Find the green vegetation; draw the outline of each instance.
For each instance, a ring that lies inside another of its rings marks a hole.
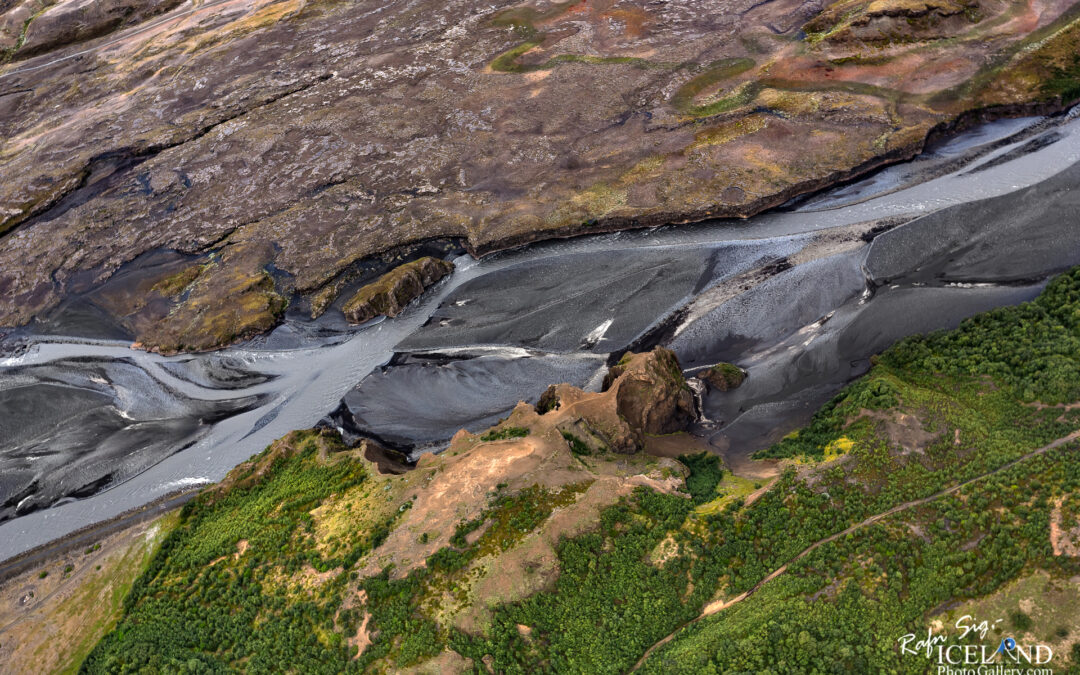
[[[529,7],[517,7],[501,11],[490,21],[493,26],[511,28],[523,41],[497,56],[491,63],[491,69],[497,72],[510,73],[524,73],[550,69],[562,63],[581,63],[591,65],[630,65],[641,69],[660,68],[676,68],[685,64],[665,63],[656,63],[639,57],[603,57],[579,54],[559,54],[539,64],[520,64],[518,59],[533,49],[542,45],[546,35],[535,28],[535,24],[539,21],[550,20],[564,13],[573,6],[575,2],[554,3],[549,9],[541,12]]]
[[[1063,67],[1054,68],[1051,72],[1051,76],[1043,82],[1043,94],[1049,97],[1059,97],[1064,102],[1071,102],[1080,98],[1080,55],[1074,54],[1070,63]]]
[[[690,504],[684,499],[639,488],[632,497],[602,512],[600,531],[562,541],[557,550],[560,573],[553,587],[519,602],[499,606],[486,635],[472,635],[455,630],[450,644],[456,651],[477,661],[490,654],[495,672],[520,673],[543,671],[558,672],[610,673],[626,670],[651,643],[692,615],[692,608],[705,598],[702,589],[690,589],[689,561],[682,557],[657,567],[643,560],[671,530],[678,528],[689,512]],[[530,637],[523,636],[518,624],[530,627]]]
[[[1051,556],[1047,537],[1048,497],[1058,491],[1080,489],[1080,466],[1076,461],[1078,447],[1072,446],[1041,455],[952,495],[895,516],[820,547],[747,600],[689,627],[647,662],[643,672],[806,672],[815,665],[828,664],[840,672],[932,673],[936,664],[922,658],[898,655],[897,638],[908,633],[925,634],[934,610],[957,599],[986,595],[1032,567],[1042,567],[1057,575],[1073,575],[1079,567],[1076,561]],[[992,632],[981,644],[976,636],[967,643],[994,645],[1003,635]],[[1055,657],[1055,665],[1064,666],[1064,654]]]
[[[591,451],[588,445],[581,439],[574,434],[565,430],[560,433],[567,442],[572,453],[576,455],[590,455]]]
[[[853,384],[831,400],[816,413],[807,427],[789,435],[776,444],[757,453],[756,458],[778,458],[801,457],[819,460],[823,459],[829,449],[848,446],[840,440],[855,433],[870,431],[870,424],[854,422],[863,411],[880,411],[897,405],[899,401],[895,380],[880,368]]]
[[[173,298],[181,295],[197,280],[202,273],[211,263],[199,264],[189,266],[161,280],[154,285],[150,290],[158,292],[167,297]]]
[[[827,543],[791,565],[788,572],[745,601],[720,614],[692,624],[646,664],[646,672],[792,671],[827,662],[850,672],[924,672],[929,664],[898,657],[896,637],[926,630],[932,610],[951,600],[984,596],[1030,569],[1043,569],[1055,576],[1074,576],[1080,566],[1073,558],[1052,556],[1048,532],[1054,495],[1070,495],[1080,489],[1077,447],[1073,442],[1013,465],[1008,463],[1079,428],[1080,418],[1066,408],[1037,406],[1075,401],[1080,393],[1075,375],[1080,361],[1080,271],[1074,270],[1053,281],[1036,301],[974,317],[952,331],[911,338],[884,353],[869,374],[826,404],[808,427],[761,454],[822,459],[842,442],[850,459],[845,465],[825,469],[812,487],[789,469],[776,487],[743,513],[728,512],[727,532],[775,513],[788,521],[784,528],[760,530],[749,544],[756,553],[733,568],[726,596],[752,588],[766,570],[775,569],[813,541],[842,528],[825,524],[808,506],[817,501],[843,525],[955,484],[987,475],[958,491]],[[1009,623],[1020,632],[1031,626],[1031,618],[1014,604]],[[900,447],[895,426],[904,414],[917,421]],[[771,546],[784,546],[782,533],[801,540],[777,557]]]
[[[692,497],[695,504],[702,504],[710,501],[717,496],[717,488],[724,476],[723,466],[718,456],[704,451],[696,454],[683,455],[678,459],[691,471],[685,482],[687,490]]]
[[[314,545],[311,511],[332,494],[357,486],[368,478],[362,462],[342,447],[340,441],[317,432],[297,433],[287,442],[297,450],[278,454],[269,449],[237,477],[231,489],[205,492],[184,507],[179,521],[125,600],[123,619],[89,655],[82,668],[83,673],[147,670],[153,672],[212,672],[242,668],[250,672],[280,672],[335,673],[347,670],[352,654],[335,628],[335,617],[341,605],[349,568],[362,554],[387,536],[390,522],[359,533],[335,555],[324,557]],[[284,580],[311,570],[334,573],[332,579],[308,592],[295,588]]]
[[[529,429],[518,427],[505,427],[487,432],[480,437],[482,441],[487,442],[491,441],[504,440],[516,438],[522,438],[528,436],[530,432]]]
[[[745,381],[746,373],[738,367],[729,363],[719,363],[705,370],[698,374],[699,378],[709,383],[710,387],[722,391],[726,391],[737,388]]]
[[[745,486],[721,496],[724,472],[714,455],[684,455],[690,499],[641,487],[600,512],[599,527],[556,543],[557,571],[542,589],[524,598],[485,606],[489,619],[465,631],[443,617],[482,599],[471,596],[474,580],[494,557],[535,533],[556,510],[575,501],[588,482],[554,491],[536,486],[508,494],[496,489],[482,513],[458,525],[448,543],[406,574],[383,571],[360,579],[353,564],[394,526],[389,520],[359,531],[332,550],[315,546],[311,513],[323,502],[367,480],[358,462],[324,437],[299,437],[296,453],[255,462],[225,491],[209,492],[192,503],[125,603],[125,617],[87,659],[86,672],[126,669],[345,672],[402,670],[450,649],[496,672],[626,672],[668,635],[641,665],[644,672],[809,672],[824,663],[834,672],[926,672],[930,662],[898,654],[897,637],[924,633],[933,616],[951,603],[979,600],[1034,572],[1059,580],[1080,574],[1080,560],[1053,554],[1048,530],[1055,507],[1066,527],[1074,524],[1080,511],[1080,446],[1068,440],[1080,427],[1080,411],[1061,405],[1080,400],[1080,274],[1079,268],[1052,281],[1037,301],[968,319],[957,330],[907,339],[880,356],[867,375],[847,388],[820,410],[809,425],[761,454],[795,459],[751,505],[744,502]],[[1055,635],[1080,617],[1065,609],[1044,620],[1013,603],[1006,608],[1010,626]],[[310,569],[330,573],[327,582],[301,590],[280,582]],[[365,621],[370,644],[355,661],[347,642]],[[725,608],[703,617],[707,602],[742,599]],[[343,604],[358,589],[367,595],[363,606]],[[324,461],[314,440],[333,450]]]
[[[405,668],[438,654],[449,644],[459,639],[432,619],[424,608],[431,603],[443,608],[466,602],[470,577],[470,564],[486,556],[508,549],[544,522],[554,509],[571,501],[588,485],[577,485],[554,491],[532,486],[515,495],[497,496],[478,518],[460,524],[451,540],[451,546],[440,549],[428,558],[425,566],[411,571],[405,578],[391,579],[390,569],[360,582],[360,588],[367,593],[366,611],[370,612],[369,631],[376,631],[372,644],[350,666],[360,670],[381,659],[393,665],[393,669]],[[361,611],[345,610],[340,618],[347,634],[354,633],[361,620]],[[485,522],[491,523],[472,545],[464,539],[468,533],[476,531]]]
[[[847,389],[819,414],[812,427],[786,442],[792,454],[825,456],[841,447],[849,461],[820,471],[811,483],[792,467],[751,507],[733,499],[716,512],[700,514],[670,502],[668,517],[655,518],[641,500],[647,491],[603,513],[601,531],[566,541],[560,547],[560,576],[553,589],[497,609],[491,627],[481,635],[458,636],[452,646],[463,655],[491,657],[497,672],[527,672],[541,662],[560,672],[619,672],[625,670],[670,627],[688,623],[716,593],[729,598],[751,590],[768,575],[817,542],[875,514],[991,472],[1080,427],[1073,413],[1027,405],[999,377],[1049,399],[1067,379],[1041,376],[1038,354],[1064,352],[1080,331],[1053,328],[1080,307],[1080,273],[1074,272],[1053,282],[1034,307],[1012,308],[967,322],[958,331],[909,340],[883,356],[868,376]],[[910,516],[911,526],[928,534],[929,543],[895,522],[867,527],[818,548],[771,584],[718,618],[695,623],[644,664],[654,672],[802,671],[826,661],[852,673],[903,668],[896,650],[896,637],[926,627],[926,614],[947,600],[987,594],[1031,565],[1074,565],[1048,559],[1047,506],[1029,499],[1030,490],[1073,491],[1080,483],[1080,469],[1070,468],[1077,448],[1070,445],[1031,459],[894,519]],[[645,553],[670,536],[679,551],[657,568],[645,562]],[[894,437],[886,421],[902,414],[917,420],[910,439]],[[1031,351],[1006,371],[994,365],[1009,345]],[[955,361],[946,376],[937,361],[924,362],[924,347]],[[653,604],[645,613],[633,603],[643,594]],[[1042,475],[1029,486],[1024,476],[1042,469]],[[1005,507],[1008,518],[991,517],[997,505]],[[927,664],[909,661],[907,667],[921,671]],[[515,626],[530,626],[527,638]]]
[[[75,618],[78,627],[72,639],[66,640],[55,634],[48,644],[50,653],[59,655],[59,663],[53,672],[61,674],[75,673],[99,640],[114,627],[122,614],[125,600],[135,580],[145,571],[153,554],[164,537],[164,532],[170,530],[177,518],[177,514],[168,514],[155,522],[147,535],[138,537],[119,554],[107,558],[105,572],[99,563],[93,569],[97,574],[84,574],[76,590],[62,601],[54,611],[54,616],[65,616]],[[91,548],[96,551],[101,549],[101,544],[97,543]]]
[[[36,19],[54,4],[53,2],[45,1],[39,3],[33,14],[29,16],[24,20],[14,44],[8,48],[0,49],[0,65],[6,64],[14,59],[16,53],[25,45],[30,25]]]
[[[1011,623],[1014,629],[1024,632],[1030,629],[1032,625],[1032,621],[1030,616],[1021,610],[1016,610],[1010,617]]]
[[[400,265],[361,287],[342,305],[342,311],[351,323],[361,323],[381,315],[393,317],[429,287],[453,271],[453,263],[434,257],[426,256]]]
[[[756,65],[754,60],[747,58],[731,58],[713,62],[707,66],[704,72],[691,79],[677,90],[671,101],[672,105],[679,111],[696,116],[708,116],[731,110],[752,100],[757,91],[751,95],[748,89],[744,92],[727,96],[705,105],[695,106],[695,100],[704,91],[751,69]]]
[[[1002,308],[970,318],[956,330],[911,337],[882,354],[872,372],[846,389],[821,409],[805,429],[758,454],[762,457],[822,457],[829,444],[844,436],[868,431],[871,425],[857,420],[863,411],[882,411],[903,403],[921,413],[916,417],[932,423],[958,424],[962,409],[973,423],[977,418],[1003,425],[1040,426],[1061,412],[1041,413],[1027,405],[1036,401],[1051,405],[1080,400],[1080,271],[1074,270],[1054,280],[1036,300],[1018,306]],[[957,379],[957,386],[952,392],[941,386],[943,378]]]
[[[530,68],[517,63],[518,58],[542,43],[542,39],[533,38],[523,42],[501,54],[492,61],[491,68],[498,72],[516,73],[525,72],[536,68]]]

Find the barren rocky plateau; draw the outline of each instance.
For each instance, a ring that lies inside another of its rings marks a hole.
[[[547,238],[720,217],[744,217],[920,151],[929,137],[986,117],[1057,111],[1080,97],[1080,5],[1066,0],[763,0],[601,0],[546,2],[387,0],[0,0],[0,326],[20,326],[47,315],[69,297],[81,295],[123,326],[145,347],[173,351],[211,349],[270,329],[290,304],[324,303],[358,275],[358,264],[377,255],[407,259],[413,246],[436,239],[459,240],[476,255]]]

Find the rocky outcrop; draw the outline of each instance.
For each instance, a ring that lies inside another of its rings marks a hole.
[[[343,311],[348,321],[355,324],[362,323],[378,316],[394,317],[428,288],[453,271],[453,263],[432,257],[425,257],[402,265],[383,275],[375,281],[360,288],[343,306]]]
[[[659,347],[648,353],[627,354],[609,373],[610,380],[604,392],[587,392],[567,384],[553,385],[544,394],[542,407],[519,403],[507,418],[492,428],[475,433],[459,430],[443,453],[421,455],[414,470],[403,476],[388,477],[394,481],[411,480],[417,487],[402,488],[416,500],[386,541],[360,570],[360,576],[375,574],[393,562],[392,576],[403,576],[440,548],[448,545],[456,524],[477,517],[492,496],[537,488],[586,490],[592,503],[602,491],[605,504],[643,484],[669,493],[682,490],[685,470],[670,458],[643,454],[645,435],[680,430],[692,417],[692,399],[673,352]],[[587,520],[567,512],[561,522],[591,522],[598,512],[590,507]],[[685,440],[687,454],[699,447],[694,439],[674,437],[673,441]],[[431,536],[417,539],[421,532],[430,532]],[[365,454],[374,447],[366,440]]]
[[[412,467],[402,453],[385,447],[370,439],[363,439],[361,445],[364,459],[370,462],[380,474],[389,475],[399,475],[408,472]]]
[[[180,4],[180,0],[44,0],[26,0],[16,4],[9,13],[0,18],[1,35],[13,33],[11,26],[22,20],[16,40],[8,45],[12,58],[21,59],[69,45],[86,41],[110,33],[125,25],[137,24],[169,10]]]
[[[987,14],[994,15],[1003,11],[1002,3],[990,0],[980,3],[974,0],[873,0],[867,3],[841,2],[831,5],[805,27],[808,33],[832,43],[904,43],[922,39],[940,38],[963,32],[964,27],[977,23]]]
[[[544,415],[557,415],[559,428],[594,450],[607,450],[629,454],[639,452],[644,448],[646,435],[666,434],[682,430],[695,418],[694,397],[683,376],[675,353],[658,346],[653,351],[642,354],[626,354],[606,375],[601,394],[588,393],[566,384],[554,385],[544,392],[537,407]]]
[[[248,339],[274,328],[287,307],[288,299],[278,289],[274,278],[267,269],[272,250],[264,244],[240,244],[227,247],[221,253],[202,263],[196,263],[158,282],[151,290],[169,299],[170,310],[166,320],[132,322],[136,327],[136,347],[168,354],[189,351],[207,351]]]
[[[634,429],[646,434],[666,434],[683,429],[695,416],[693,395],[686,383],[676,356],[672,351],[658,346],[643,358],[628,354],[605,376],[604,389],[615,393],[618,414]]]
[[[720,363],[696,373],[695,377],[703,381],[712,389],[720,391],[727,391],[737,388],[744,382],[746,375],[744,371],[730,363]]]

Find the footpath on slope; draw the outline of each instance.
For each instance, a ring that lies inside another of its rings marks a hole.
[[[699,616],[685,623],[674,631],[649,647],[630,672],[637,672],[649,657],[658,649],[672,640],[680,631],[693,624],[743,601],[753,595],[768,583],[786,572],[789,567],[822,546],[897,513],[934,501],[942,497],[950,495],[974,483],[1007,470],[1022,462],[1062,446],[1071,441],[1080,439],[1080,431],[1075,431],[1067,435],[1009,462],[993,470],[962,482],[926,497],[900,504],[857,523],[815,542],[762,579],[750,589],[728,600],[720,600],[707,604]]]

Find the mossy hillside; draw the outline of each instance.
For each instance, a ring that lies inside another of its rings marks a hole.
[[[1080,664],[1072,647],[1077,638],[1058,634],[1061,625],[1075,625],[1077,606],[1069,601],[1080,589],[1070,580],[1080,568],[1075,558],[1054,557],[1048,547],[1047,526],[1052,495],[1080,490],[1075,444],[1038,457],[925,506],[898,514],[820,547],[747,600],[690,626],[648,660],[641,672],[801,672],[827,662],[854,672],[926,673],[937,667],[932,660],[899,655],[897,640],[904,635],[948,632],[953,643],[959,638],[954,621],[967,611],[978,610],[979,620],[1006,620],[981,641],[976,633],[961,642],[995,648],[1003,636],[1016,635],[1022,644],[1045,641],[1058,645],[1052,665],[1056,672],[1074,672]],[[1052,603],[1031,630],[1017,630],[1009,618],[1034,602],[1038,606]],[[1030,577],[1044,580],[1041,587],[1022,581]],[[983,597],[956,608],[956,602]]]
[[[686,64],[670,63],[659,63],[643,58],[628,56],[598,56],[590,54],[558,54],[541,63],[524,64],[519,61],[521,57],[544,44],[546,35],[537,28],[537,24],[549,22],[563,16],[578,3],[572,1],[553,4],[545,10],[538,10],[530,6],[515,7],[499,11],[488,23],[493,27],[510,28],[522,41],[494,58],[490,65],[491,70],[502,73],[528,73],[551,69],[560,64],[575,63],[590,65],[629,65],[644,69],[662,69],[677,68]]]
[[[138,346],[168,354],[189,351],[202,351],[220,348],[265,332],[277,324],[288,305],[287,290],[278,288],[278,283],[268,270],[271,254],[269,247],[262,244],[241,243],[227,246],[204,263],[190,266],[161,280],[153,289],[176,302],[165,320],[140,325],[136,337]]]
[[[366,465],[330,434],[314,431],[294,433],[235,470],[222,487],[205,492],[182,510],[179,522],[126,599],[123,620],[88,656],[82,672],[109,672],[124,668],[184,672],[241,668],[259,673],[299,667],[307,672],[342,672],[351,657],[343,636],[334,629],[347,574],[341,571],[375,544],[396,511],[351,533],[342,552],[324,558],[312,543],[315,520],[310,512],[333,494],[357,489],[370,479]],[[292,584],[287,581],[331,571],[330,577],[315,585]]]
[[[924,97],[927,103],[943,110],[957,110],[968,99],[983,107],[1019,105],[1027,101],[1039,101],[1052,104],[1066,105],[1076,101],[1076,96],[1071,96],[1080,77],[1073,68],[1074,58],[1080,46],[1080,6],[1073,5],[1052,22],[1032,32],[1004,50],[979,69],[971,78],[961,84]]]
[[[205,269],[203,265],[191,265],[161,280],[154,285],[151,290],[158,292],[167,297],[174,298],[179,296],[184,292],[195,282]]]
[[[701,73],[691,78],[677,90],[671,100],[671,105],[681,112],[694,116],[703,117],[732,109],[733,105],[722,101],[736,100],[721,96],[717,100],[699,105],[695,102],[704,94],[711,92],[722,85],[755,67],[755,62],[752,58],[741,57],[718,60],[707,65]]]
[[[809,43],[857,41],[863,43],[901,44],[941,36],[936,34],[950,18],[959,17],[963,23],[978,24],[985,17],[979,3],[949,0],[874,0],[870,2],[843,2],[832,4],[804,26]],[[951,35],[956,33],[955,29],[947,32]]]
[[[1057,405],[1079,399],[1072,369],[1080,355],[1080,269],[1057,278],[1034,303],[977,317],[954,331],[908,340],[882,355],[868,376],[845,390],[806,429],[768,453],[800,458],[750,504],[741,485],[729,485],[708,456],[690,459],[689,483],[673,479],[691,493],[725,500],[716,509],[696,508],[694,499],[665,490],[661,472],[599,510],[595,524],[558,541],[553,550],[556,573],[520,597],[475,596],[479,576],[497,574],[501,560],[526,546],[607,480],[598,468],[631,461],[592,456],[576,460],[554,424],[582,404],[566,389],[546,416],[521,406],[503,426],[532,429],[527,437],[488,441],[462,436],[459,454],[421,465],[413,487],[391,491],[407,518],[419,508],[406,506],[453,463],[477,457],[481,465],[550,440],[560,442],[562,486],[491,486],[478,509],[444,532],[408,531],[413,546],[443,541],[405,575],[388,568],[351,580],[346,568],[329,567],[330,580],[289,593],[260,593],[275,644],[245,640],[294,664],[331,663],[344,672],[363,667],[396,671],[456,653],[462,669],[483,663],[497,672],[626,672],[654,646],[642,666],[647,672],[752,671],[804,672],[825,661],[852,672],[923,672],[927,664],[898,656],[896,639],[907,632],[923,632],[936,607],[993,594],[1013,580],[1040,570],[1059,580],[1080,574],[1072,556],[1054,556],[1048,533],[1054,504],[1080,490],[1076,442],[1065,442],[1080,430],[1080,411]],[[87,664],[141,663],[164,654],[258,672],[271,667],[232,641],[171,645],[163,636],[180,634],[167,623],[184,604],[200,605],[199,619],[227,634],[246,596],[217,585],[256,551],[256,542],[240,554],[234,536],[219,537],[213,528],[160,553],[130,599],[124,621],[100,645]],[[324,504],[335,480],[303,478],[317,449],[283,456],[274,472],[240,471],[236,491],[201,502],[208,523],[248,511],[228,496],[246,488],[271,526],[296,513],[290,544],[265,563],[309,574],[345,560],[313,552],[304,517],[317,503],[284,493],[259,497],[258,485],[303,486],[316,484]],[[485,605],[485,620],[463,627],[438,612],[447,606]],[[346,644],[365,629],[369,646],[356,662]],[[368,541],[379,528],[375,522],[356,528],[357,543]],[[156,572],[185,559],[202,565]],[[554,473],[531,463],[537,477]],[[349,601],[362,589],[366,602]],[[392,534],[402,526],[387,520]]]

